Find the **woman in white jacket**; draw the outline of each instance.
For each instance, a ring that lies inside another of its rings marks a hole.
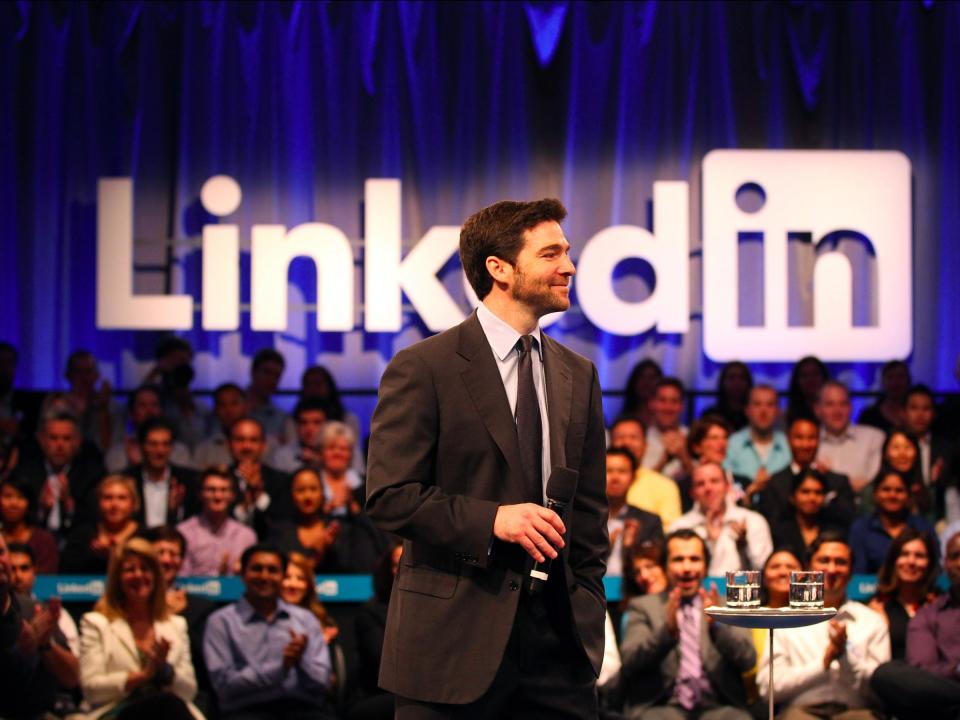
[[[81,685],[85,699],[93,709],[88,718],[136,718],[142,720],[153,718],[178,719],[204,716],[190,703],[196,693],[196,680],[191,660],[185,619],[169,612],[166,605],[164,581],[157,556],[151,544],[141,538],[132,538],[119,548],[110,562],[104,595],[91,612],[82,616],[80,632],[80,665]]]

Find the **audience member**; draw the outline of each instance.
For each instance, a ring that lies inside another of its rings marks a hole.
[[[636,458],[626,448],[609,448],[606,454],[606,491],[609,508],[608,524],[609,548],[606,575],[617,578],[623,574],[625,552],[635,545],[650,541],[663,542],[663,530],[660,518],[654,514],[629,505],[626,498],[628,489],[635,475],[637,464]]]
[[[48,531],[34,525],[33,520],[36,516],[35,497],[34,488],[23,478],[16,475],[0,482],[0,523],[2,523],[2,533],[8,544],[19,543],[29,546],[34,559],[37,570],[40,574],[56,574],[59,566],[59,552],[56,538]]]
[[[259,537],[266,537],[269,522],[288,520],[293,516],[290,498],[290,476],[262,463],[267,446],[263,429],[258,420],[251,417],[245,417],[238,420],[230,427],[230,449],[233,459],[232,472],[238,483],[239,498],[233,509],[234,518],[253,528]]]
[[[270,456],[270,465],[284,472],[291,473],[303,466],[319,467],[321,463],[320,452],[320,436],[327,417],[326,403],[318,398],[307,398],[299,401],[294,409],[295,439],[275,449]]]
[[[934,520],[945,516],[945,489],[956,484],[953,474],[957,471],[950,462],[954,452],[954,445],[946,438],[932,432],[935,413],[934,397],[932,392],[926,385],[914,385],[907,392],[904,410],[904,429],[917,440],[920,451],[920,468],[925,496],[918,503],[918,507]]]
[[[60,537],[66,535],[74,523],[90,520],[93,514],[93,491],[104,473],[102,463],[97,456],[91,453],[81,453],[82,439],[76,418],[69,413],[58,411],[44,415],[38,437],[41,454],[39,458],[23,459],[15,472],[32,485],[38,498],[38,516],[41,525]]]
[[[319,600],[316,589],[316,581],[313,569],[313,565],[309,558],[297,552],[293,552],[289,554],[285,575],[281,584],[280,597],[286,602],[292,605],[296,605],[311,611],[320,623],[323,630],[324,639],[329,647],[339,634],[339,629],[336,622]]]
[[[891,657],[895,660],[903,660],[906,654],[907,625],[923,605],[935,598],[936,582],[939,571],[935,541],[930,535],[907,528],[896,537],[891,544],[883,564],[878,573],[877,591],[869,606],[884,617],[889,628],[891,647]]]
[[[197,444],[193,452],[194,466],[201,468],[216,466],[229,466],[233,461],[229,446],[230,429],[235,422],[248,414],[249,410],[244,391],[235,383],[225,383],[216,388],[213,395],[214,405],[215,426],[210,434]]]
[[[128,400],[128,415],[131,432],[125,434],[114,443],[105,456],[105,464],[108,472],[117,473],[138,465],[143,461],[138,433],[141,426],[148,420],[162,416],[161,396],[158,387],[146,385],[140,387],[133,391]],[[174,440],[170,458],[171,463],[181,466],[191,466],[190,451],[182,442]]]
[[[238,602],[215,612],[208,620],[204,645],[204,654],[214,689],[217,693],[222,718],[265,718],[284,720],[331,717],[327,695],[331,685],[331,661],[320,623],[310,611],[287,603],[279,597],[287,558],[277,549],[264,545],[255,545],[245,551],[241,561],[245,592]]]
[[[344,422],[353,429],[355,434],[359,435],[360,426],[358,418],[347,410],[343,404],[339,389],[333,376],[328,369],[320,365],[315,365],[306,369],[301,378],[301,399],[312,398],[321,400],[325,403],[327,410],[327,419]]]
[[[765,562],[773,547],[768,523],[760,514],[736,505],[728,499],[730,484],[721,466],[714,461],[698,465],[693,474],[691,492],[695,507],[676,521],[669,529],[671,533],[683,529],[693,530],[706,544],[710,552],[711,559],[707,573],[712,576],[722,576],[727,571],[758,568]]]
[[[750,717],[744,709],[745,699],[741,674],[754,665],[756,658],[749,631],[713,621],[702,613],[705,608],[718,603],[715,588],[709,594],[701,588],[709,561],[709,552],[702,538],[689,529],[668,534],[666,539],[664,564],[669,582],[669,591],[635,598],[628,605],[621,652],[622,662],[621,675],[627,715],[631,718],[664,718],[745,719]]]
[[[183,576],[217,576],[238,574],[241,554],[258,541],[255,532],[249,527],[230,517],[230,512],[236,500],[235,479],[226,468],[210,467],[203,472],[200,483],[201,513],[177,524],[177,530],[185,540],[186,548],[179,571]]]
[[[702,412],[700,416],[715,415],[723,418],[732,430],[739,430],[748,426],[748,418],[745,411],[750,391],[753,386],[753,377],[748,366],[741,361],[732,361],[724,365],[720,373],[717,385],[717,403]]]
[[[729,472],[751,479],[745,490],[746,497],[751,498],[764,490],[771,476],[789,466],[792,458],[786,435],[775,428],[779,417],[777,390],[768,385],[756,385],[750,391],[745,410],[748,426],[732,434],[729,438],[724,466]]]
[[[35,601],[34,587],[38,571],[33,550],[28,545],[17,543],[9,543],[8,551],[10,563],[11,581],[14,591]],[[57,627],[62,635],[68,649],[76,656],[79,651],[79,635],[76,624],[69,612],[61,611],[57,620]]]
[[[687,428],[681,424],[681,420],[684,409],[684,386],[677,378],[667,377],[658,381],[654,395],[650,403],[652,422],[647,428],[647,447],[641,464],[676,480],[692,473],[692,462],[687,452],[686,443]]]
[[[960,714],[960,534],[954,534],[948,542],[944,566],[950,582],[949,591],[920,608],[908,626],[907,635],[906,662],[891,662],[878,668],[871,682],[872,688],[884,701],[888,709],[898,718],[928,718],[932,720],[955,720]]]
[[[156,527],[179,522],[196,514],[199,510],[197,473],[191,469],[174,465],[170,462],[175,432],[171,423],[163,418],[153,418],[142,424],[138,431],[143,463],[130,469],[130,474],[137,483],[142,500],[142,507],[137,516],[138,521],[146,527]]]
[[[923,516],[910,512],[910,498],[908,480],[900,473],[884,466],[875,480],[873,495],[875,510],[871,515],[857,518],[850,528],[849,538],[854,557],[853,572],[875,574],[881,568],[892,540],[908,527],[935,538],[934,529]]]
[[[111,554],[136,533],[139,527],[135,517],[140,505],[140,499],[134,482],[130,477],[122,475],[108,475],[99,484],[96,493],[99,515],[98,522],[78,525],[69,535],[61,557],[61,572],[69,574],[81,574],[102,575],[106,573]]]
[[[790,572],[803,570],[802,555],[794,548],[790,546],[776,546],[762,567],[761,592],[761,603],[764,607],[777,608],[786,607],[789,603]],[[758,648],[761,652],[764,645],[759,645]],[[768,637],[764,631],[763,636]]]
[[[156,363],[141,384],[152,384],[160,387],[163,409],[163,416],[171,420],[178,429],[178,437],[192,450],[206,435],[210,411],[193,397],[190,387],[195,375],[192,365],[193,357],[193,347],[183,338],[170,336],[159,343],[155,352]]]
[[[205,715],[209,714],[214,698],[203,656],[203,640],[207,619],[217,606],[213,601],[201,595],[192,594],[177,586],[177,581],[188,546],[186,538],[176,529],[168,525],[143,530],[140,536],[149,542],[156,553],[166,590],[166,602],[169,613],[183,617],[186,622],[191,655],[198,686],[198,692],[194,702]]]
[[[911,434],[901,430],[895,430],[887,436],[882,449],[883,464],[902,474],[909,482],[912,508],[921,511],[930,497],[923,483],[920,461],[921,456],[919,444]],[[860,506],[861,516],[873,511],[873,499],[871,491],[868,501],[862,493]]]
[[[186,621],[177,615],[172,616],[166,605],[165,585],[157,556],[151,544],[142,538],[132,538],[120,547],[110,563],[104,595],[91,611],[81,618],[80,665],[81,684],[86,701],[94,708],[93,718],[106,716],[127,719],[203,717],[191,703],[197,688],[188,642]]]
[[[814,417],[814,409],[819,392],[824,383],[830,379],[827,367],[820,359],[813,356],[806,356],[795,363],[791,376],[788,391],[788,402],[786,418],[789,426],[797,417]]]
[[[391,720],[394,716],[394,697],[379,687],[378,678],[386,625],[388,608],[393,586],[403,551],[403,546],[396,542],[381,556],[373,573],[373,584],[374,596],[359,608],[354,620],[358,662],[357,667],[361,698],[350,707],[350,717],[359,720]]]
[[[296,552],[307,558],[314,569],[321,568],[325,571],[336,566],[336,561],[331,556],[335,553],[334,544],[341,530],[341,523],[335,519],[328,518],[324,512],[324,490],[321,478],[318,472],[312,468],[304,467],[294,474],[291,484],[291,492],[295,518],[291,521],[280,521],[272,525],[270,540],[284,553]]]
[[[627,494],[627,503],[634,507],[659,515],[663,526],[667,526],[683,514],[679,488],[676,481],[640,464]],[[616,420],[610,430],[610,443],[612,447],[628,449],[636,459],[642,458],[646,450],[645,425],[638,417],[624,416]]]
[[[733,502],[740,502],[745,496],[745,490],[751,483],[749,478],[732,473],[723,466],[727,453],[730,434],[730,427],[725,419],[716,415],[702,415],[691,427],[687,437],[687,445],[688,453],[695,464],[700,464],[712,462],[720,465],[728,480],[730,488],[730,497]],[[683,482],[689,484],[689,478],[684,478]]]
[[[788,427],[787,438],[793,460],[788,467],[772,475],[763,490],[755,497],[753,507],[772,523],[788,517],[794,512],[789,502],[795,476],[810,468],[820,470],[815,461],[819,446],[819,429],[816,419],[800,417],[792,421]],[[821,473],[826,483],[825,513],[824,517],[830,524],[847,529],[855,516],[855,500],[847,476],[828,471]]]
[[[824,572],[824,606],[838,609],[834,620],[802,628],[778,630],[774,637],[773,660],[776,664],[774,688],[776,700],[787,706],[780,717],[787,719],[879,717],[871,710],[874,701],[869,691],[870,678],[877,666],[890,659],[889,633],[882,617],[863,604],[847,600],[847,587],[850,580],[853,557],[849,546],[839,534],[823,533],[812,549],[809,570]],[[761,696],[769,694],[769,650],[764,651],[756,677]]]
[[[623,406],[621,410],[621,415],[640,418],[646,428],[653,422],[653,418],[650,404],[655,393],[658,381],[664,376],[662,370],[657,362],[649,358],[645,358],[637,363],[633,368],[625,385]]]
[[[644,595],[661,593],[667,589],[668,583],[665,569],[662,565],[663,547],[663,542],[649,542],[635,545],[627,549],[624,564],[625,569],[621,584],[621,609],[625,610],[632,598]]]
[[[907,390],[911,384],[911,377],[909,367],[906,362],[899,360],[893,360],[884,364],[881,371],[881,395],[874,404],[862,411],[858,418],[858,424],[875,427],[887,434],[902,425],[904,404]]]
[[[96,445],[102,451],[106,451],[116,439],[123,435],[123,421],[121,408],[112,398],[112,387],[109,381],[101,379],[97,360],[93,353],[88,350],[75,350],[68,357],[65,370],[65,378],[69,385],[68,395],[74,412],[78,418],[82,437]]]
[[[851,423],[851,404],[847,388],[841,382],[830,380],[822,386],[816,404],[817,415],[821,422],[821,432],[817,463],[821,470],[834,472],[847,476],[854,494],[859,493],[873,480],[881,464],[881,452],[884,439],[883,433],[875,428]]]
[[[7,438],[12,444],[8,446],[16,460],[16,445],[37,428],[40,409],[41,394],[18,389],[15,385],[17,367],[19,363],[19,354],[17,348],[8,342],[0,341],[0,438]]]
[[[279,445],[283,445],[287,440],[286,433],[287,414],[273,403],[273,398],[285,368],[285,359],[279,352],[271,348],[260,349],[255,355],[251,363],[250,383],[247,390],[247,396],[249,404],[249,414],[259,421],[266,437],[270,438]]]
[[[319,444],[321,475],[326,502],[324,509],[327,514],[337,516],[355,516],[362,512],[365,495],[360,476],[352,470],[353,455],[356,444],[356,435],[347,424],[339,421],[331,421],[324,424],[319,434]]]
[[[793,477],[792,491],[789,500],[793,512],[792,516],[770,524],[774,545],[792,547],[799,558],[804,556],[823,531],[837,531],[844,534],[845,529],[832,525],[825,512],[825,503],[828,490],[826,482],[822,474],[810,467]]]

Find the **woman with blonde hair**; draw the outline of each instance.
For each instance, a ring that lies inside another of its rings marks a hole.
[[[140,499],[136,484],[130,476],[119,474],[111,474],[102,479],[96,489],[98,519],[97,523],[83,524],[75,527],[69,536],[60,560],[60,572],[65,573],[101,575],[106,574],[111,554],[138,531],[139,525],[134,518],[140,507]]]
[[[204,717],[191,703],[197,688],[194,670],[191,662],[186,622],[182,617],[170,614],[166,602],[166,589],[158,557],[151,543],[136,536],[120,545],[110,560],[104,595],[96,604],[93,611],[82,616],[80,632],[80,667],[81,685],[85,699],[94,708],[87,718],[112,718],[145,720],[167,718],[175,720]]]
[[[287,567],[281,587],[281,597],[285,602],[310,610],[318,620],[323,628],[324,640],[329,645],[337,637],[339,630],[335,621],[318,599],[312,561],[304,555],[298,552],[291,552],[288,557]]]

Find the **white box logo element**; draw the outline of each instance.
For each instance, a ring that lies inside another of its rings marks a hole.
[[[809,353],[829,361],[882,361],[909,356],[912,346],[912,268],[911,165],[903,153],[883,151],[825,151],[719,150],[710,152],[703,160],[703,319],[705,352],[714,360],[791,361]],[[846,257],[838,252],[824,252],[816,261],[813,279],[813,327],[788,327],[788,235],[809,233],[815,246],[839,232],[867,238],[876,260],[876,326],[854,327],[852,321],[852,269]],[[740,233],[763,234],[763,326],[740,327],[738,308],[739,267],[738,258]],[[742,211],[735,200],[739,188],[752,182],[762,188],[766,199],[755,212]]]

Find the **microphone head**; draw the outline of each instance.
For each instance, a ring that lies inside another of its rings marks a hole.
[[[548,480],[546,487],[546,495],[549,499],[566,504],[571,501],[577,486],[579,475],[578,471],[564,467],[554,467]]]

